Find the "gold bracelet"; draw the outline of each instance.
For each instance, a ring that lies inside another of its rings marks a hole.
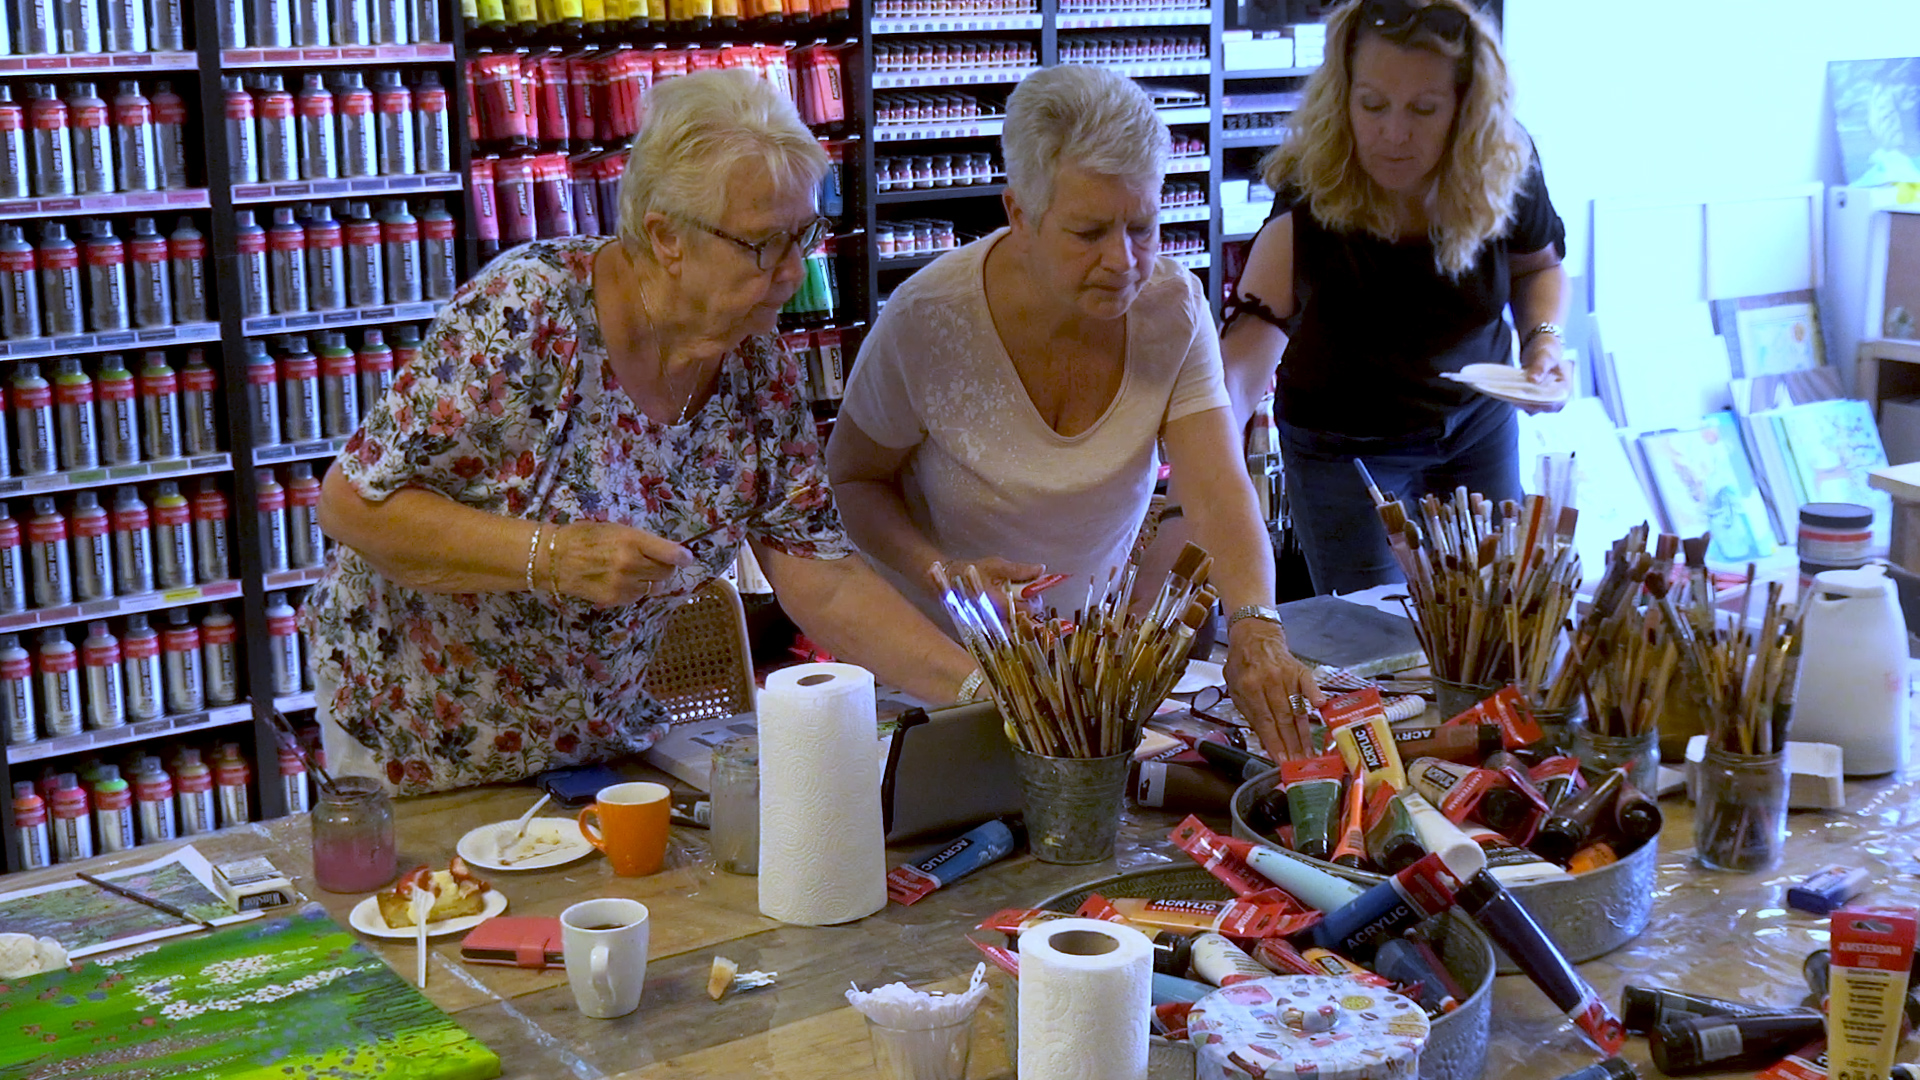
[[[525,574],[526,587],[529,592],[536,591],[534,572],[539,549],[539,543],[541,534],[544,529],[544,523],[538,523],[530,541],[529,552]]]
[[[560,593],[557,569],[556,552],[557,536],[563,526],[557,523],[555,529],[549,537],[547,551],[549,563],[549,571],[551,590],[557,597]]]

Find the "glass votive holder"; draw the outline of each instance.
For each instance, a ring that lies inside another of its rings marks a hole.
[[[921,1029],[900,1029],[882,1025],[868,1017],[867,1024],[872,1046],[876,1075],[883,1080],[965,1080],[969,1064],[971,1037],[974,1018],[971,1013],[966,1019],[945,1026]]]
[[[710,777],[712,806],[709,838],[714,858],[720,869],[734,874],[756,875],[760,829],[758,744],[755,736],[739,736],[720,743],[713,750]]]
[[[1782,855],[1789,789],[1783,754],[1750,755],[1728,752],[1709,745],[1697,770],[1696,804],[1694,810],[1696,856],[1706,868],[1739,872],[1757,872],[1774,866]]]
[[[1626,767],[1629,781],[1643,793],[1655,798],[1657,791],[1659,752],[1659,731],[1653,730],[1641,735],[1624,737],[1601,735],[1591,730],[1590,719],[1581,719],[1568,725],[1571,752],[1586,766],[1603,771]]]

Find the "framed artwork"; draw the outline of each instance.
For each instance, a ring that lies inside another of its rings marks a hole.
[[[1816,369],[1826,365],[1816,296],[1811,289],[1791,292],[1713,302],[1715,329],[1726,341],[1734,378],[1750,378]]]
[[[1644,434],[1638,440],[1672,531],[1684,537],[1710,533],[1709,560],[1725,565],[1763,558],[1774,553],[1774,529],[1731,412],[1719,412],[1697,427]]]
[[[1846,184],[1865,186],[1920,181],[1920,58],[1830,61],[1828,70],[1836,132]]]

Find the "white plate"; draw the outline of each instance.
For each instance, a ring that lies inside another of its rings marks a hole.
[[[1444,373],[1443,377],[1453,381],[1460,382],[1487,396],[1517,404],[1536,405],[1565,401],[1571,394],[1570,384],[1564,382],[1544,385],[1533,383],[1521,369],[1505,364],[1479,363],[1467,365],[1458,372]]]
[[[1224,687],[1225,681],[1223,665],[1216,662],[1201,660],[1191,660],[1171,693],[1176,694],[1192,694],[1209,687]]]
[[[396,940],[409,940],[417,937],[416,928],[411,926],[397,929],[390,927],[380,913],[376,897],[370,895],[352,909],[349,921],[353,928],[368,936]],[[470,930],[485,920],[503,913],[508,905],[507,898],[497,889],[491,889],[485,895],[484,911],[477,915],[431,921],[425,926],[429,938]]]
[[[510,835],[517,821],[503,821],[477,827],[462,836],[456,846],[457,853],[473,867],[493,871],[524,871],[556,867],[576,861],[592,853],[596,848],[583,836],[576,818],[535,818],[528,822],[529,829],[540,823],[550,824],[559,831],[564,846],[557,850],[532,858],[507,864],[498,861],[495,835]]]

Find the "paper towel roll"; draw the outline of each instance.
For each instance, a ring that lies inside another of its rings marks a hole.
[[[852,665],[813,663],[773,672],[758,697],[760,787],[759,910],[768,917],[803,925],[827,925],[857,920],[880,910],[887,903],[885,845],[881,803],[874,678],[871,673]]]
[[[1071,918],[1046,922],[1020,934],[1018,1076],[1059,1080],[1147,1080],[1153,947],[1147,937],[1134,928],[1091,919]]]

